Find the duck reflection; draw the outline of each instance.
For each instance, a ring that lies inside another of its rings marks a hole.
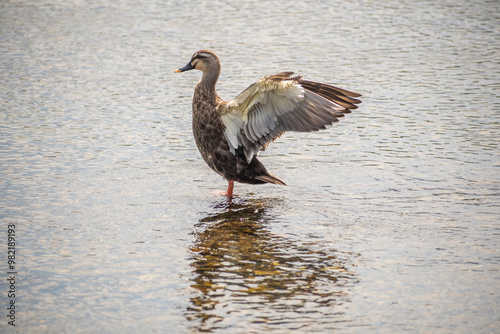
[[[305,326],[309,323],[339,321],[338,315],[334,321],[330,316],[339,314],[334,305],[345,302],[349,285],[356,280],[355,275],[346,268],[345,260],[350,257],[333,250],[323,249],[315,242],[303,243],[273,234],[270,230],[269,221],[280,222],[267,214],[268,210],[277,200],[250,200],[237,203],[227,203],[216,205],[214,214],[200,220],[197,226],[200,230],[196,235],[196,240],[191,249],[193,255],[191,264],[194,270],[193,287],[197,291],[191,299],[191,304],[185,315],[187,319],[196,323],[197,330],[201,332],[209,332],[218,328],[244,323],[271,326],[278,324],[281,328],[290,324],[290,329]]]

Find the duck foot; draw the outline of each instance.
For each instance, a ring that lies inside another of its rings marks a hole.
[[[231,180],[229,181],[228,182],[228,186],[226,194],[226,196],[231,198],[232,196],[233,198],[233,194],[234,182],[235,181]]]

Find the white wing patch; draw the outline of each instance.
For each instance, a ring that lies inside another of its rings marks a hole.
[[[261,141],[269,141],[266,137],[273,134],[273,130],[279,126],[278,117],[291,111],[297,108],[304,98],[304,88],[292,80],[280,81],[274,81],[268,80],[268,77],[264,77],[249,87],[234,99],[221,107],[221,119],[225,126],[225,137],[230,145],[230,150],[234,155],[239,146],[245,146],[245,155],[249,163],[254,155],[259,152],[248,148],[241,140],[240,132],[243,130],[244,136],[252,144],[256,143],[260,141],[259,149],[265,145]]]

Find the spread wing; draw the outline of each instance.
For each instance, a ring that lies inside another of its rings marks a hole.
[[[346,113],[350,113],[361,101],[353,98],[362,95],[325,84],[304,80],[300,76],[292,77],[293,72],[284,72],[265,77],[250,86],[235,98],[220,106],[219,111],[225,127],[225,137],[229,144],[233,155],[240,145],[243,149],[248,163],[261,150],[265,149],[268,144],[286,131],[308,132],[323,129],[335,122]]]

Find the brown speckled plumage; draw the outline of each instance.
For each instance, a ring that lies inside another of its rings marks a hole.
[[[232,196],[232,185],[234,181],[244,183],[254,184],[271,183],[285,185],[285,183],[269,173],[257,158],[257,153],[286,131],[315,131],[333,123],[340,117],[356,108],[355,103],[361,102],[353,98],[361,95],[332,86],[302,79],[300,76],[292,77],[293,72],[284,72],[261,79],[231,101],[224,101],[217,94],[215,88],[220,72],[220,63],[218,57],[211,50],[202,50],[195,53],[188,64],[175,72],[198,69],[203,72],[202,78],[196,85],[193,98],[193,132],[197,146],[205,162],[215,171],[229,181],[228,196]]]

